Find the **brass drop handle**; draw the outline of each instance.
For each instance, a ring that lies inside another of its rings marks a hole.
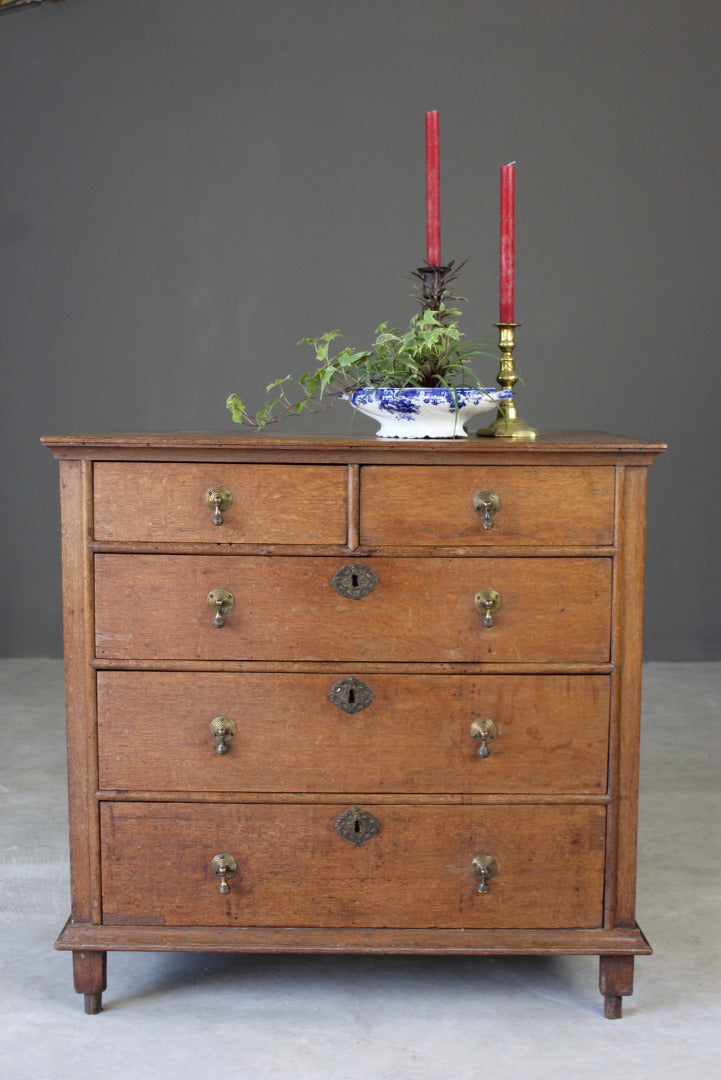
[[[208,607],[214,612],[213,625],[217,628],[222,628],[225,624],[225,615],[234,607],[234,596],[230,591],[222,587],[218,587],[211,590],[207,598]]]
[[[493,528],[493,516],[499,511],[501,504],[500,496],[495,492],[488,490],[477,492],[473,500],[473,505],[475,512],[482,516],[482,529],[489,530]]]
[[[486,759],[489,755],[489,744],[493,742],[497,735],[497,727],[494,721],[490,719],[480,718],[475,720],[471,723],[470,730],[471,737],[475,740],[479,742],[478,756]]]
[[[474,598],[474,604],[477,610],[483,617],[483,627],[493,627],[495,621],[494,617],[495,613],[501,605],[501,598],[499,593],[493,588],[487,588],[478,592]]]
[[[471,868],[474,875],[480,881],[476,890],[480,893],[489,893],[489,881],[495,874],[497,870],[497,865],[496,861],[492,856],[486,855],[479,855],[474,857],[471,864]]]
[[[221,485],[213,487],[207,491],[205,498],[207,506],[214,512],[210,520],[214,526],[219,526],[224,523],[223,512],[227,510],[232,503],[232,495],[228,488]]]
[[[234,857],[228,854],[218,854],[212,859],[211,866],[212,872],[220,878],[219,893],[227,895],[230,891],[230,886],[227,879],[233,876],[237,869],[237,863]]]
[[[237,733],[237,727],[233,720],[223,716],[218,716],[211,721],[210,729],[212,737],[216,740],[216,751],[219,755],[223,755],[227,753],[229,749],[229,743]]]

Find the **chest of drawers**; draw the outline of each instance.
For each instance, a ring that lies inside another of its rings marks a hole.
[[[545,435],[525,446],[490,440],[388,443],[369,438],[254,438],[197,434],[122,434],[44,439],[60,461],[72,890],[72,913],[56,944],[73,953],[75,985],[90,1013],[100,1010],[109,950],[515,954],[581,953],[599,956],[606,1016],[620,1017],[622,996],[632,993],[633,956],[650,950],[635,920],[635,863],[646,471],[661,446],[602,434]]]

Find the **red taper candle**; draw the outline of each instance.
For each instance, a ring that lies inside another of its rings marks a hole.
[[[500,167],[500,288],[499,323],[514,323],[515,261],[515,162]]]
[[[440,212],[440,160],[439,137],[439,111],[428,111],[425,115],[426,145],[426,261],[428,266],[441,266]]]

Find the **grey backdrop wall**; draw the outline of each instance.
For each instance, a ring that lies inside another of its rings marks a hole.
[[[468,262],[462,281],[468,336],[492,338],[497,309],[498,166],[517,160],[517,357],[524,379],[521,413],[541,428],[588,427],[668,441],[671,447],[650,473],[647,657],[661,659],[721,658],[721,588],[717,562],[720,510],[717,429],[719,376],[719,52],[721,8],[704,0],[604,0],[604,4],[527,0],[389,0],[238,3],[233,0],[63,0],[0,17],[1,143],[0,197],[2,417],[2,598],[0,655],[58,655],[61,649],[56,463],[38,443],[40,434],[115,429],[232,428],[223,401],[235,389],[259,405],[269,378],[307,366],[296,339],[339,326],[347,342],[362,345],[380,320],[404,323],[413,310],[408,273],[424,259],[423,112],[432,107],[441,112],[443,255]],[[339,409],[296,425],[303,430],[345,430],[348,416]]]

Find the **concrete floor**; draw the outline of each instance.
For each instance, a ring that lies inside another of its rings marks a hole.
[[[639,920],[656,953],[637,960],[635,995],[625,999],[622,1021],[604,1020],[595,957],[481,959],[260,957],[116,953],[108,957],[109,984],[100,1016],[85,1016],[82,999],[72,991],[70,955],[53,951],[53,942],[68,914],[62,667],[56,660],[0,661],[0,1073],[1,1080],[166,1080],[197,1080],[205,1074],[225,1080],[469,1080],[561,1078],[640,1080],[721,1077],[721,755],[720,750],[721,664],[645,666],[638,904]]]

